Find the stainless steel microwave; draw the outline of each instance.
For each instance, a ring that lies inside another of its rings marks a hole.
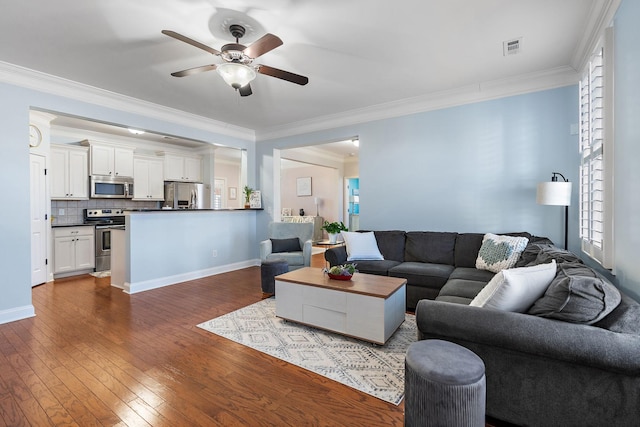
[[[91,176],[90,181],[90,186],[91,198],[133,198],[133,179],[131,178],[100,176]]]

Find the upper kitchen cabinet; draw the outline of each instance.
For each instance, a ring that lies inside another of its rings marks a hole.
[[[202,182],[202,157],[170,153],[161,153],[164,157],[164,181]]]
[[[164,200],[164,186],[163,161],[157,158],[142,156],[136,156],[134,159],[134,189],[133,200]]]
[[[51,199],[78,200],[87,200],[89,195],[88,175],[88,149],[83,147],[64,145],[53,145],[52,143],[50,153],[51,160],[50,175],[50,183]]]
[[[90,146],[90,174],[115,177],[133,177],[134,168],[133,166],[134,148],[126,146],[112,145],[94,143],[89,141],[84,141],[83,144]]]

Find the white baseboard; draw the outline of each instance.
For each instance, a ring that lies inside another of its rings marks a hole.
[[[0,324],[8,323],[11,322],[35,316],[35,310],[33,305],[27,305],[25,306],[19,307],[8,309],[9,310],[0,311]]]
[[[159,288],[205,277],[219,274],[237,270],[253,266],[260,266],[260,259],[255,259],[237,263],[190,272],[138,282],[133,283],[125,282],[122,290],[126,293],[131,294]]]

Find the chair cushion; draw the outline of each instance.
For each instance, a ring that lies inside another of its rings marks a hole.
[[[272,245],[272,253],[291,252],[297,252],[302,250],[300,244],[299,238],[275,239],[271,239]]]

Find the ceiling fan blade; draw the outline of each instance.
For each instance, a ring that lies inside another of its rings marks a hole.
[[[272,34],[268,33],[244,49],[243,53],[249,57],[254,59],[274,49],[283,44],[282,40],[278,37]]]
[[[240,97],[241,96],[248,96],[252,94],[252,90],[250,86],[250,84],[248,84],[244,86],[239,88]]]
[[[201,66],[200,66],[172,73],[171,74],[172,76],[177,77],[182,77],[208,71],[214,70],[218,67],[214,64],[209,65]]]
[[[219,55],[220,52],[204,44],[187,37],[176,32],[169,30],[162,30],[161,32],[164,34],[191,45],[206,51],[214,55]]]
[[[264,65],[259,65],[257,71],[262,74],[267,75],[295,83],[301,85],[306,85],[309,80],[307,77],[282,70]]]

